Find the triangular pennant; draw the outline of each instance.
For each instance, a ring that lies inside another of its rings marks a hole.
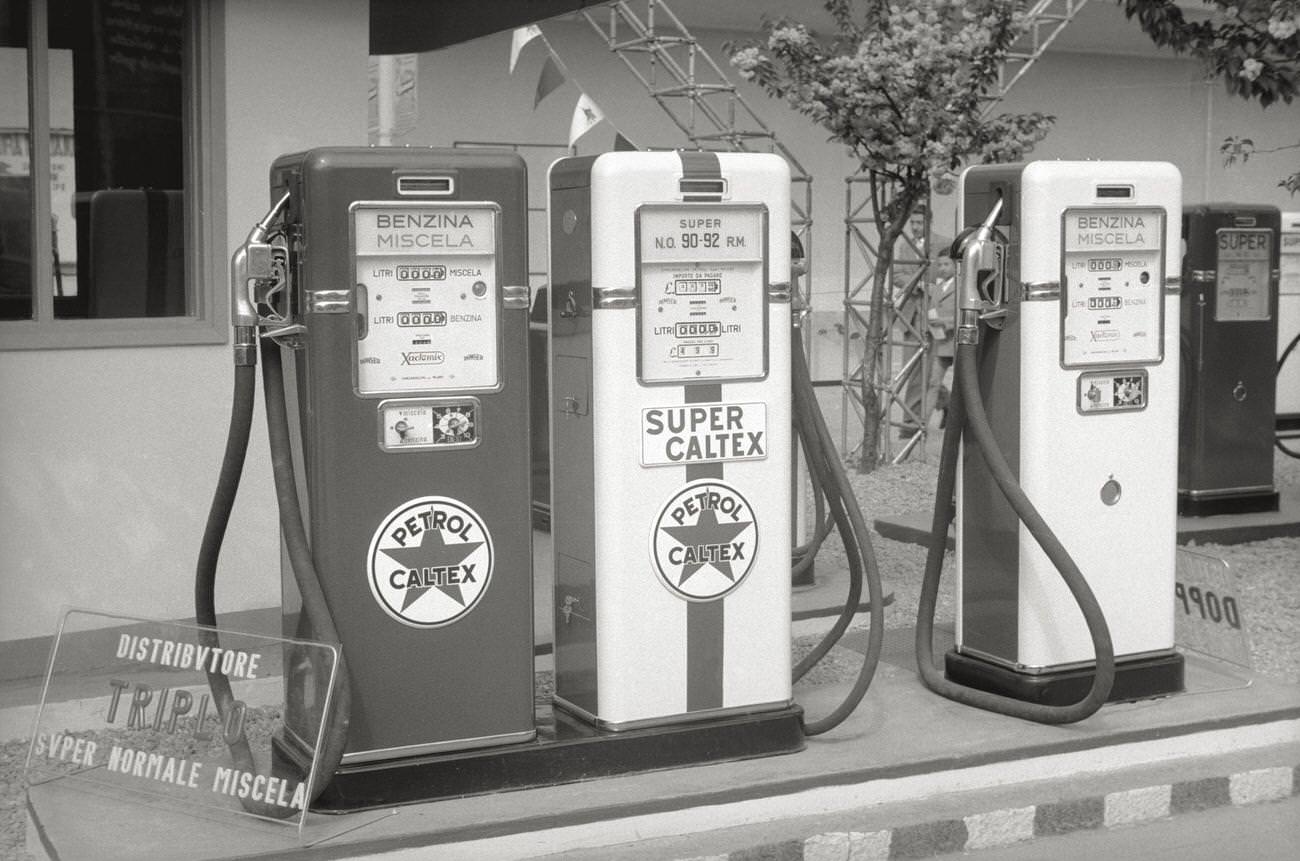
[[[540,28],[535,25],[530,25],[525,27],[515,29],[512,34],[510,62],[509,69],[513,73],[523,47],[532,40],[542,35]]]
[[[569,137],[569,145],[573,146],[577,140],[589,131],[604,118],[603,112],[590,97],[582,93],[575,107],[571,122]]]
[[[534,109],[548,95],[561,85],[566,79],[552,56],[548,55],[541,70],[535,94]]]

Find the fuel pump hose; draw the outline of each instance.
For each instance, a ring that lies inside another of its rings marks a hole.
[[[1275,371],[1275,377],[1280,376],[1282,369],[1290,356],[1295,352],[1298,344],[1300,344],[1300,333],[1298,333],[1288,344],[1279,357],[1276,364]],[[1275,438],[1275,446],[1285,454],[1293,458],[1300,459],[1300,452],[1285,445],[1280,437]]]
[[[250,361],[236,364],[230,425],[221,470],[206,524],[196,567],[195,589],[196,617],[205,646],[218,646],[215,592],[217,563],[237,493],[251,430],[256,390],[256,369]],[[315,577],[293,479],[279,347],[273,344],[262,352],[267,418],[281,526],[292,565],[303,596],[303,610],[317,639],[338,644],[338,635]],[[325,787],[341,760],[346,741],[351,698],[345,662],[340,651],[329,714],[313,781],[305,793],[309,805]],[[221,672],[208,672],[208,683],[224,727],[230,726],[235,700],[228,677]],[[259,772],[246,734],[241,729],[224,735],[234,763],[242,772]],[[269,818],[286,818],[296,814],[296,809],[245,798],[240,801],[246,812]],[[275,776],[290,780],[303,779],[303,774],[278,773],[287,767],[276,762]]]
[[[239,485],[252,425],[256,383],[256,368],[248,364],[237,364],[235,370],[231,414],[226,445],[217,486],[210,508],[196,566],[195,587],[196,622],[200,628],[199,636],[204,645],[213,648],[219,647],[215,606],[215,587],[217,564]],[[235,699],[228,676],[218,671],[209,671],[206,678],[223,727],[227,725],[234,707]],[[233,762],[241,771],[255,771],[252,751],[243,732],[227,740]],[[279,818],[286,815],[270,805],[247,799],[244,808],[255,814]]]
[[[979,388],[977,345],[960,343],[956,347],[956,392],[951,401],[943,442],[926,565],[917,614],[915,647],[920,677],[928,689],[960,703],[1040,723],[1057,724],[1077,722],[1097,712],[1109,698],[1116,674],[1113,644],[1102,609],[1081,571],[1021,488],[997,444],[985,412]],[[1095,650],[1096,667],[1089,692],[1076,703],[1060,706],[1032,703],[950,682],[935,664],[933,649],[933,626],[948,532],[955,515],[954,495],[959,444],[968,431],[1005,498],[1061,575],[1082,612]]]
[[[843,722],[862,700],[875,674],[883,647],[885,601],[879,569],[865,521],[817,402],[804,355],[800,330],[796,327],[793,332],[792,359],[793,410],[796,430],[808,462],[809,471],[819,477],[813,484],[825,496],[826,506],[843,542],[849,568],[850,584],[848,599],[834,626],[793,670],[792,675],[796,681],[825,656],[844,634],[856,613],[865,580],[869,599],[869,628],[866,654],[853,685],[843,701],[824,717],[803,723],[803,733],[808,736],[823,734]],[[815,539],[810,545],[815,546],[821,542]]]
[[[352,708],[350,678],[337,627],[321,586],[304,523],[294,471],[280,347],[268,338],[262,341],[262,366],[269,442],[281,532],[292,571],[301,596],[305,625],[313,640],[338,645],[337,659],[330,701],[325,704],[326,712],[313,784],[309,787],[308,798],[315,799],[332,778],[341,761],[347,742],[348,727]]]
[[[237,494],[249,442],[255,402],[258,331],[255,314],[242,289],[244,250],[234,260],[232,290],[235,370],[230,423],[222,465],[196,563],[195,588],[196,619],[202,644],[214,647],[219,645],[215,600],[218,561]],[[339,637],[317,577],[303,523],[294,480],[279,347],[274,345],[262,351],[267,418],[281,530],[304,606],[299,628],[327,643],[339,644]],[[350,686],[345,662],[340,651],[334,673],[334,683],[325,706],[327,714],[315,766],[305,793],[308,808],[328,783],[342,759],[351,709]],[[237,769],[252,773],[258,772],[252,749],[241,723],[232,716],[237,704],[227,675],[211,671],[206,675],[223,728],[223,735]],[[280,819],[295,815],[296,808],[270,804],[246,797],[240,801],[247,813]],[[287,194],[250,233],[249,243],[263,243],[271,224],[287,204]],[[301,773],[289,774],[290,764],[278,760],[272,764],[272,774],[290,781],[305,779]]]

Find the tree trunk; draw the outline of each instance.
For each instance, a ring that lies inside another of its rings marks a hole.
[[[864,411],[863,439],[858,467],[860,473],[871,473],[880,462],[882,449],[880,434],[883,412],[879,389],[877,383],[884,337],[883,314],[884,302],[892,261],[893,243],[887,244],[882,236],[878,250],[870,300],[867,330],[863,341],[864,357],[862,371],[862,399]]]
[[[870,473],[880,464],[882,457],[881,433],[885,410],[877,383],[886,334],[884,327],[884,311],[896,244],[922,195],[918,190],[898,182],[893,200],[882,200],[880,186],[891,181],[872,175],[872,203],[876,221],[878,240],[876,266],[874,271],[867,330],[864,340],[864,357],[862,373],[862,399],[864,410],[863,440],[858,465],[859,473]]]

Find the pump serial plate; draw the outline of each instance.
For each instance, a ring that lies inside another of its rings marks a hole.
[[[469,448],[479,445],[481,413],[478,398],[461,398],[384,400],[378,405],[379,445],[382,450],[392,452],[419,450]]]
[[[1080,414],[1144,410],[1148,404],[1148,374],[1146,370],[1138,368],[1124,370],[1086,373],[1079,376],[1077,409]]]

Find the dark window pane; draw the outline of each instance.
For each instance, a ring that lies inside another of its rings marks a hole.
[[[183,102],[184,3],[106,0],[51,0],[49,8],[53,186],[51,190],[61,277],[55,287],[55,317],[114,317],[179,316],[187,313],[184,265]]]
[[[33,316],[33,301],[31,255],[32,182],[30,176],[30,148],[27,63],[28,29],[27,2],[0,2],[0,320],[29,319]]]

